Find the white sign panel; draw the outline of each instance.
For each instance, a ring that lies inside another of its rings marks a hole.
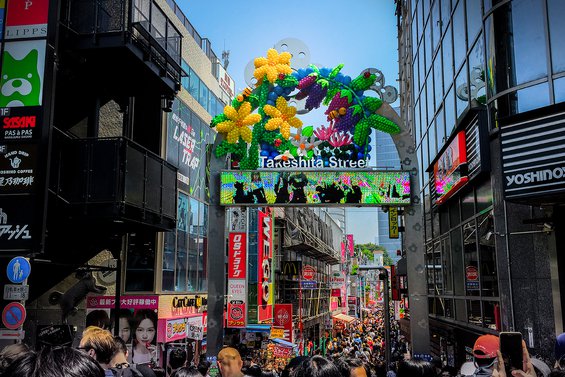
[[[219,66],[219,83],[221,88],[226,94],[229,98],[231,100],[227,102],[229,102],[234,98],[235,94],[235,83],[234,81],[224,68],[220,65]]]
[[[186,319],[186,337],[190,339],[201,340],[203,339],[203,331],[202,316],[197,316],[195,317],[191,317]]]
[[[4,284],[4,290],[3,299],[11,301],[18,301],[27,300],[29,297],[29,285]]]

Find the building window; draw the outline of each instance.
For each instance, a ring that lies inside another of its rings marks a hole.
[[[564,102],[565,102],[565,77],[562,77],[562,78],[555,80],[553,84],[554,84],[554,89],[555,103]]]
[[[453,16],[453,22],[452,20],[453,30],[454,59],[456,71],[460,67],[463,61],[466,54],[465,22],[464,9],[464,2],[460,1],[458,4]]]
[[[130,233],[127,237],[126,275],[125,284],[125,291],[130,292],[154,292],[155,260],[155,240],[156,236],[154,232],[147,232],[145,233]]]
[[[563,16],[565,13],[565,2],[561,0],[548,0],[547,7],[548,7],[549,25],[551,49],[553,74],[556,73],[565,71],[565,50],[563,47],[565,44],[565,24],[563,21]],[[563,92],[561,92],[562,96]]]

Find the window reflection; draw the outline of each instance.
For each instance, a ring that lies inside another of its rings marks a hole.
[[[563,21],[563,16],[565,13],[565,2],[562,0],[548,0],[547,4],[548,10],[551,51],[553,72],[556,73],[565,71],[565,50],[563,47],[565,44],[565,24]],[[562,91],[561,95],[565,95]]]
[[[452,266],[453,266],[454,288],[454,294],[460,296],[465,295],[465,279],[463,249],[462,245],[461,232],[461,227],[458,227],[450,233]]]
[[[469,56],[469,91],[471,99],[475,99],[482,104],[486,104],[485,62],[484,55],[484,46],[482,36],[480,36],[475,44]]]
[[[555,103],[564,102],[565,100],[565,77],[561,77],[563,78],[558,79],[553,82],[554,86],[554,89]]]
[[[468,322],[471,324],[482,327],[483,321],[482,322],[481,305],[481,301],[471,300],[467,300],[467,308]]]
[[[478,218],[480,264],[481,294],[483,296],[487,296],[494,297],[498,296],[498,289],[497,274],[495,250],[494,223],[493,217],[491,212],[488,213]]]
[[[477,0],[466,0],[467,25],[467,35],[470,45],[473,41],[480,30],[482,23],[481,2]]]
[[[454,58],[455,68],[459,68],[466,54],[465,31],[464,2],[460,0],[454,13],[452,22],[453,28],[454,54]]]
[[[451,262],[450,241],[447,237],[441,240],[442,259],[443,271],[443,284],[444,290],[446,294],[452,294],[453,292],[452,269]]]
[[[450,135],[452,131],[455,126],[455,122],[454,97],[454,91],[452,86],[448,92],[447,96],[446,96],[444,105],[445,113],[445,117],[446,135]]]
[[[441,34],[440,27],[441,23],[439,17],[439,1],[435,1],[433,6],[432,7],[431,17],[430,21],[432,26],[432,37],[433,41],[432,45],[433,47],[432,51],[436,51],[440,38],[441,40]]]
[[[466,62],[460,71],[457,76],[456,81],[456,118],[457,120],[468,106],[469,102],[469,89],[467,75],[467,64]]]
[[[465,275],[466,295],[471,296],[478,296],[480,293],[480,285],[479,278],[477,249],[476,232],[476,224],[475,220],[473,220],[463,225],[464,262],[465,270]]]
[[[512,33],[512,42],[507,46],[513,46],[514,62],[514,69],[516,77],[516,81],[510,85],[519,85],[523,83],[543,77],[547,75],[547,61],[545,37],[545,20],[543,16],[542,1],[520,0],[512,0]]]
[[[536,85],[530,87],[519,90],[516,93],[516,97],[517,105],[510,108],[516,109],[518,113],[527,111],[539,108],[550,104],[549,91],[549,87],[548,83],[544,83]]]
[[[440,107],[443,97],[443,88],[442,65],[442,56],[440,52],[438,52],[435,58],[434,63],[434,67],[433,71],[434,75],[434,95],[436,108]]]

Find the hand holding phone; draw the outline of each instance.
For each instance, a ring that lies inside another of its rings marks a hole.
[[[499,336],[500,342],[500,351],[505,364],[505,368],[507,376],[511,376],[510,372],[513,370],[522,370],[523,366],[523,357],[522,338],[522,334],[518,332],[501,332]]]

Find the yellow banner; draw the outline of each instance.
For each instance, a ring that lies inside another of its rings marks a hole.
[[[396,207],[389,207],[388,213],[389,225],[389,238],[392,239],[398,239],[399,237],[399,231],[398,226],[399,228],[398,219],[398,211]]]
[[[284,329],[282,328],[273,328],[275,327],[271,328],[270,338],[273,339],[280,339],[284,338]]]

